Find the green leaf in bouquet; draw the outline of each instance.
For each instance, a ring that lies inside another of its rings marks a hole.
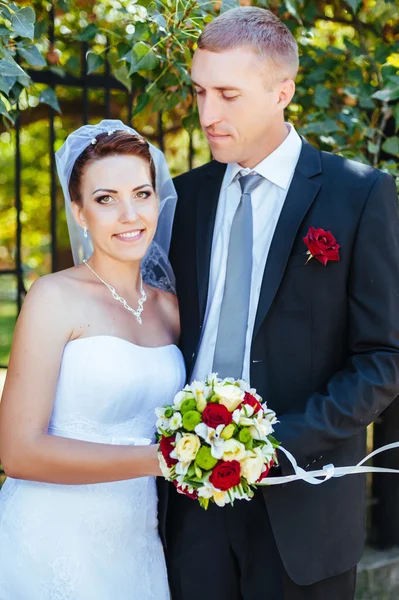
[[[191,478],[196,476],[196,473],[195,464],[192,462],[189,467],[187,471],[187,475],[186,476],[187,478]]]
[[[196,489],[200,489],[202,486],[202,482],[192,478],[190,480],[187,475],[185,479],[185,484],[186,484],[191,487]]]
[[[36,67],[42,67],[46,66],[46,62],[44,58],[41,54],[37,47],[33,44],[28,46],[24,46],[18,45],[17,48],[18,53],[24,58],[29,65]]]
[[[203,475],[202,471],[195,462],[194,464],[195,470],[195,474],[198,479],[201,480]]]
[[[49,88],[45,89],[47,90],[42,91],[39,97],[39,102],[42,102],[49,105],[50,106],[56,111],[60,113],[61,113],[61,110],[58,101],[57,97],[53,89]]]
[[[218,403],[220,399],[219,395],[215,394],[213,394],[210,399],[209,402],[214,403]]]
[[[274,448],[277,448],[282,444],[274,438],[275,437],[271,435],[267,435],[268,439]]]
[[[27,38],[33,41],[34,37],[34,32],[35,14],[34,10],[30,7],[25,7],[20,9],[19,9],[12,15],[11,20],[11,25],[12,29],[15,33],[21,37]]]
[[[208,498],[199,498],[199,500],[198,500],[201,507],[205,510],[207,510],[209,506],[210,499]]]

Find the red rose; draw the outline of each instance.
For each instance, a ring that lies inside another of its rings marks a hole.
[[[232,415],[229,411],[224,405],[213,403],[208,403],[202,414],[202,419],[205,424],[210,427],[215,428],[220,424],[227,425],[232,422]]]
[[[240,463],[235,460],[230,461],[220,461],[214,468],[209,478],[209,480],[215,488],[222,491],[226,491],[240,484]]]
[[[167,436],[162,436],[159,442],[159,448],[164,458],[168,468],[170,468],[178,462],[177,460],[170,457],[170,454],[174,449],[175,436],[165,437]]]
[[[261,482],[262,480],[266,478],[269,473],[270,470],[274,463],[274,459],[271,459],[270,464],[268,467],[265,463],[264,469],[265,469],[262,473],[257,482]]]
[[[176,480],[174,480],[173,483],[177,490],[180,494],[188,496],[190,498],[195,500],[198,499],[198,494],[197,490],[195,490],[191,493],[189,492],[187,488],[183,490]]]
[[[314,227],[310,227],[306,236],[303,240],[307,247],[310,254],[309,258],[314,257],[325,266],[328,261],[340,261],[339,252],[340,246],[334,237],[331,232],[320,229],[315,229]]]
[[[248,405],[253,407],[254,409],[254,414],[258,413],[261,409],[261,405],[257,399],[251,394],[247,392],[245,392],[244,399],[242,403],[242,405]]]

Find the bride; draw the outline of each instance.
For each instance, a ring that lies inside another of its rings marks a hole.
[[[0,413],[0,457],[8,477],[0,494],[0,600],[167,600],[169,595],[163,550],[157,531],[157,502],[155,476],[160,475],[154,438],[155,407],[170,400],[185,382],[184,363],[176,344],[179,336],[178,306],[174,294],[164,290],[173,288],[173,278],[167,259],[176,196],[163,154],[119,121],[105,120],[95,126],[87,125],[71,134],[57,154],[57,167],[65,198],[71,240],[76,267],[40,278],[30,289],[18,321]]]

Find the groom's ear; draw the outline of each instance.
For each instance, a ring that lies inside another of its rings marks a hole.
[[[74,218],[78,225],[82,228],[83,228],[88,225],[87,224],[84,218],[83,213],[82,206],[76,202],[72,200],[71,205],[72,211]]]
[[[285,79],[280,86],[278,102],[282,107],[284,109],[289,105],[294,95],[295,91],[295,85],[294,81],[290,79]]]

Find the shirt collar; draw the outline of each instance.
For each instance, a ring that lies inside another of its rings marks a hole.
[[[231,184],[238,173],[247,174],[251,172],[256,172],[272,183],[285,190],[287,189],[290,183],[298,161],[302,146],[302,141],[292,124],[286,123],[287,128],[289,128],[289,134],[281,144],[268,156],[255,167],[251,169],[244,168],[237,163],[228,163],[225,174],[222,189],[226,189]]]

